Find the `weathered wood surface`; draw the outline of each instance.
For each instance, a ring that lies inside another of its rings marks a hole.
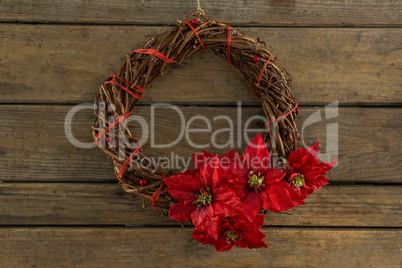
[[[102,184],[80,184],[18,183],[1,183],[0,188],[0,225],[150,225],[180,225],[164,215],[160,211],[156,213],[148,203],[146,208],[142,208],[142,201],[137,199],[133,200],[133,195],[125,192],[120,185]],[[297,207],[285,213],[268,213],[266,217],[266,226],[336,226],[349,227],[353,226],[366,227],[399,227],[402,220],[401,202],[402,186],[338,186],[328,185],[306,198],[306,205]]]
[[[2,161],[0,161],[1,181],[114,181],[115,176],[113,172],[112,164],[108,157],[98,148],[85,149],[74,146],[66,137],[64,125],[66,115],[73,106],[46,106],[40,105],[26,106],[2,105],[0,109],[0,138],[2,142],[0,146]],[[340,108],[338,116],[331,119],[325,119],[324,108],[321,107],[322,121],[306,127],[304,134],[306,145],[310,146],[320,140],[322,153],[326,153],[327,129],[328,124],[338,123],[339,141],[339,167],[330,172],[329,177],[338,182],[355,182],[400,183],[401,151],[402,108]],[[262,108],[242,107],[242,120],[239,125],[234,107],[180,107],[188,124],[190,118],[196,115],[205,116],[211,123],[211,133],[189,133],[190,140],[198,145],[209,144],[208,151],[221,154],[232,149],[230,145],[222,149],[214,147],[211,138],[213,132],[230,127],[226,120],[213,120],[214,116],[223,115],[233,119],[235,148],[241,153],[248,143],[242,132],[238,135],[237,128],[240,124],[243,129],[247,119],[254,115],[262,115]],[[177,112],[170,108],[155,108],[155,119],[151,121],[151,108],[148,106],[136,107],[135,113],[143,117],[151,129],[151,122],[155,122],[154,135],[156,144],[168,144],[175,141],[180,135],[180,118]],[[145,153],[157,161],[162,160],[163,156],[172,159],[172,154],[182,157],[187,162],[193,153],[202,150],[193,148],[184,137],[175,146],[168,148],[150,148],[150,137],[145,143],[145,135],[143,139]],[[92,142],[91,129],[95,118],[90,108],[77,113],[72,119],[72,133],[79,142]],[[298,124],[300,129],[308,117],[321,109],[317,108],[300,108],[301,114]],[[219,146],[229,141],[229,131],[216,135],[216,142]],[[206,128],[206,122],[196,119],[191,125],[191,129]],[[132,125],[131,129],[141,136],[141,127]],[[256,119],[248,128],[261,127]],[[335,151],[328,151],[329,160],[333,160]],[[241,137],[241,146],[238,146],[237,137]],[[249,133],[250,140],[254,137],[255,133]],[[178,168],[182,170],[185,164],[181,164]]]
[[[241,1],[221,0],[223,1],[202,0],[201,5],[208,16],[233,24],[268,25],[347,26],[372,26],[390,26],[401,25],[402,19],[401,11],[402,5],[400,1],[385,1],[365,0],[343,1],[330,0],[317,2],[313,0],[299,1],[292,0],[282,1],[271,0]],[[150,0],[144,1],[115,0],[109,1],[68,1],[32,0],[26,1],[2,0],[0,7],[0,21],[41,22],[65,23],[136,24],[164,24],[169,23],[173,20],[186,18],[190,12],[196,10],[197,0],[185,1],[181,0],[169,1]]]
[[[294,215],[269,213],[264,230],[269,249],[249,250],[235,249],[227,253],[217,253],[212,247],[202,246],[191,238],[191,228],[181,228],[173,221],[150,207],[142,208],[142,202],[124,191],[116,182],[111,161],[98,148],[82,149],[74,146],[65,138],[64,119],[75,103],[92,102],[103,79],[116,71],[125,55],[164,25],[186,17],[196,6],[196,1],[124,0],[98,1],[0,0],[0,147],[0,218],[0,267],[104,267],[234,267],[402,267],[401,163],[402,111],[402,2],[365,0],[343,1],[299,1],[291,0],[221,1],[201,0],[202,7],[210,17],[240,28],[254,39],[259,36],[271,47],[280,64],[294,77],[293,90],[301,104],[300,129],[309,116],[320,109],[322,120],[305,129],[306,144],[311,145],[318,140],[323,141],[319,152],[326,153],[327,125],[339,123],[339,164],[329,175],[335,185],[326,186],[306,200],[307,205],[295,208]],[[236,102],[240,100],[251,107],[243,108],[242,123],[251,116],[262,112],[256,99],[251,93],[252,86],[242,78],[240,73],[208,51],[203,51],[181,64],[165,68],[165,74],[148,87],[141,105],[162,102],[181,104],[187,122],[193,115],[204,115],[208,120],[220,114],[236,119]],[[161,110],[156,111],[156,144],[172,142],[178,135],[179,117],[174,110]],[[78,112],[73,120],[73,134],[80,142],[92,142],[90,130],[95,118],[91,109]],[[145,154],[159,158],[174,153],[186,159],[196,150],[184,140],[169,149],[151,149],[149,142],[144,146]],[[338,100],[342,106],[337,117],[327,120],[324,105]],[[137,105],[135,112],[151,122],[150,107]],[[200,144],[211,142],[211,133],[189,136]],[[224,120],[212,123],[212,131],[229,126]],[[223,149],[205,148],[213,153],[222,153],[231,150],[231,145]],[[218,144],[226,144],[228,133],[216,136]],[[205,128],[203,121],[194,121],[191,128]],[[248,143],[244,141],[234,147],[241,152]],[[234,130],[240,124],[234,120]],[[255,120],[249,127],[257,127]],[[361,108],[355,106],[382,106]]]
[[[1,264],[5,267],[45,267],[57,265],[63,267],[124,267],[128,266],[145,267],[251,267],[401,267],[401,252],[400,245],[402,238],[402,231],[398,229],[385,230],[381,229],[368,230],[364,229],[300,229],[270,228],[263,230],[267,235],[268,249],[247,250],[235,248],[231,252],[218,253],[210,246],[202,246],[191,238],[191,228],[169,228],[5,228],[0,230],[0,245],[2,249],[0,253]]]
[[[117,70],[126,54],[145,40],[144,36],[158,31],[162,27],[91,26],[5,24],[0,26],[0,74],[0,90],[7,93],[0,95],[0,102],[5,103],[31,102],[48,103],[74,103],[93,100],[99,86],[107,76]],[[271,46],[281,65],[292,75],[294,80],[293,91],[302,104],[319,104],[337,101],[349,105],[400,105],[402,101],[401,81],[402,65],[402,28],[380,29],[294,28],[254,28],[242,28],[250,37],[259,36]],[[145,97],[140,103],[159,102],[225,104],[241,101],[253,104],[257,104],[257,98],[251,93],[252,85],[244,80],[239,72],[209,51],[203,51],[179,65],[172,65],[165,69],[165,75],[159,78],[148,87]],[[4,0],[0,6],[4,7]]]

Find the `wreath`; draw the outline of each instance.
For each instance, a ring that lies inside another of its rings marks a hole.
[[[141,47],[127,54],[124,62],[115,74],[109,76],[101,86],[95,101],[95,113],[97,120],[93,128],[93,136],[99,147],[113,159],[114,170],[119,182],[127,192],[134,193],[144,200],[149,201],[154,208],[160,208],[169,214],[172,219],[181,222],[191,222],[195,227],[192,236],[201,243],[214,245],[218,251],[230,250],[233,246],[253,248],[266,247],[263,234],[260,229],[264,222],[266,211],[281,212],[303,204],[306,197],[327,183],[328,179],[324,176],[335,164],[317,161],[318,143],[307,149],[296,149],[297,131],[296,122],[298,102],[292,93],[290,87],[291,77],[277,65],[275,57],[268,51],[264,42],[250,38],[245,33],[228,25],[209,19],[201,9],[191,13],[188,18],[169,30],[146,41]],[[167,173],[146,156],[139,139],[131,133],[126,121],[127,117],[133,114],[134,107],[144,95],[147,85],[160,75],[168,64],[178,64],[198,51],[210,48],[215,54],[239,70],[247,80],[252,82],[253,92],[260,101],[268,123],[264,127],[264,131],[251,141],[242,156],[233,150],[219,157],[204,151],[193,155],[194,169],[182,171],[167,177]]]

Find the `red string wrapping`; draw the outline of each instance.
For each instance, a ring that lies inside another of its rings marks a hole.
[[[153,49],[136,49],[138,50],[134,50],[133,53],[140,53],[154,55],[158,57],[160,59],[167,63],[175,63],[176,61],[170,59],[161,53]]]
[[[188,20],[186,20],[181,23],[182,24],[184,22],[189,26],[196,36],[202,48],[206,49],[202,42],[201,41],[199,36],[196,30],[191,24]]]
[[[230,27],[228,24],[228,31],[227,46],[227,54],[226,61],[229,62],[230,62],[230,48],[232,36],[231,35]]]
[[[256,94],[258,86],[259,83],[265,70],[266,70],[266,68],[272,57],[272,54],[271,54],[268,59],[260,73],[255,83],[254,84],[254,91],[253,91],[256,96]]]
[[[111,75],[106,79],[108,80],[110,78],[115,78],[119,80],[129,86],[133,85],[132,84],[132,83],[121,78],[115,75]]]
[[[265,124],[264,128],[265,128],[269,125],[275,122],[284,118],[290,114],[297,109],[299,103],[298,102],[297,100],[295,107],[292,110],[285,114],[281,116],[276,119],[269,122]]]
[[[109,84],[113,84],[119,87],[128,93],[133,97],[137,99],[141,99],[142,97],[142,96],[134,94],[131,90],[114,81],[106,81],[105,80],[104,85]],[[140,93],[143,93],[144,92],[143,89],[139,88],[143,91],[141,91],[135,88],[138,86],[135,86],[134,89]]]
[[[135,90],[140,93],[144,93],[145,89],[139,87],[139,86],[136,85],[132,88]]]
[[[132,112],[131,110],[130,112],[129,112],[123,116],[122,116],[117,119],[104,130],[102,132],[98,133],[96,137],[95,136],[95,141],[98,141],[101,136],[102,136],[109,130],[114,126],[122,121],[129,116]]]
[[[121,167],[118,174],[117,178],[119,181],[120,182],[122,177],[128,166],[131,160],[139,153],[142,148],[142,147],[141,143],[138,148],[132,153],[131,154],[125,161]]]

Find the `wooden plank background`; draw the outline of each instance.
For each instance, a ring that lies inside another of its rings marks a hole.
[[[332,183],[308,198],[306,205],[285,213],[269,213],[263,230],[267,235],[268,249],[249,250],[237,249],[227,253],[217,253],[212,247],[200,245],[191,238],[191,227],[183,227],[148,206],[142,209],[142,202],[122,190],[115,180],[111,161],[98,148],[82,149],[71,144],[66,137],[64,121],[67,114],[76,104],[92,102],[101,82],[120,66],[122,59],[148,36],[157,32],[165,25],[184,19],[196,6],[196,1],[169,0],[131,1],[126,0],[98,1],[1,0],[0,5],[0,171],[0,267],[133,267],[234,267],[402,267],[401,151],[402,113],[402,3],[398,1],[376,1],[370,0],[338,1],[331,0],[281,1],[202,0],[201,4],[208,16],[238,27],[252,37],[261,37],[272,49],[279,62],[293,77],[293,90],[301,105],[298,125],[300,130],[310,115],[319,110],[323,120],[305,129],[306,140],[298,146],[309,146],[321,139],[320,152],[327,152],[327,124],[338,123],[339,135],[338,166],[328,174]],[[242,100],[242,120],[263,113],[256,99],[250,92],[252,86],[235,70],[208,51],[202,51],[180,65],[172,65],[149,87],[136,112],[150,122],[150,105],[162,102],[179,105],[186,118],[200,114],[210,119],[217,115],[233,116],[237,110],[237,101]],[[174,110],[161,110],[156,113],[157,131],[166,135],[156,135],[156,143],[168,143],[177,137],[178,118]],[[94,122],[92,109],[77,112],[72,121],[72,133],[80,142],[91,142],[91,127]],[[188,158],[195,150],[184,140],[171,150],[177,154]],[[338,118],[325,119],[325,104],[339,102]],[[168,156],[170,151],[151,148],[148,142],[143,148],[152,156]],[[202,143],[210,142],[210,136],[194,134],[191,138]],[[208,147],[212,153],[222,153],[232,148],[220,149]],[[213,131],[227,126],[217,121],[212,127]],[[228,136],[217,136],[218,143],[225,143]],[[235,148],[241,152],[248,143],[244,142]],[[338,152],[330,150],[328,157],[333,158]],[[204,127],[195,121],[193,127]]]
[[[194,242],[191,237],[191,229],[169,228],[164,227],[150,228],[139,227],[133,228],[111,228],[55,227],[37,228],[16,227],[0,229],[0,240],[5,247],[0,253],[4,267],[20,267],[21,259],[26,266],[35,267],[44,267],[49,265],[49,258],[55,263],[68,267],[135,267],[139,266],[150,267],[251,267],[298,267],[302,266],[315,267],[400,267],[400,245],[402,234],[401,230],[369,229],[308,228],[267,228],[262,231],[269,237],[269,245],[267,249],[259,249],[251,251],[236,248],[229,252],[220,253]]]
[[[260,36],[273,50],[281,65],[290,72],[294,80],[294,93],[301,103],[313,105],[337,101],[350,105],[396,105],[402,101],[400,74],[402,73],[402,28],[396,28],[299,28],[242,27],[241,29],[254,38]],[[1,45],[0,58],[3,63],[0,67],[0,72],[6,74],[0,77],[0,85],[10,92],[0,96],[2,102],[73,103],[93,100],[98,88],[94,86],[102,83],[107,76],[118,68],[126,54],[131,51],[148,35],[158,32],[162,27],[147,27],[115,26],[0,24]],[[173,65],[164,70],[165,75],[159,78],[148,87],[143,103],[157,102],[225,104],[234,103],[241,100],[249,104],[257,104],[256,98],[251,94],[247,94],[245,89],[250,87],[239,72],[223,61],[217,59],[211,51],[202,51],[180,65]],[[121,42],[123,36],[130,37],[127,41]],[[189,87],[196,80],[196,85]],[[21,47],[21,51],[14,48]],[[114,53],[110,53],[112,47]]]
[[[311,0],[299,1],[293,0],[277,1],[273,0],[235,1],[224,0],[218,2],[214,0],[201,0],[202,7],[209,17],[235,25],[248,25],[255,26],[266,25],[305,26],[382,26],[389,27],[402,25],[402,16],[400,12],[402,5],[401,1],[349,0],[338,1],[334,0],[317,1]],[[166,24],[183,17],[187,17],[190,11],[194,10],[196,6],[196,1],[186,1],[182,0],[172,1],[149,0],[145,1],[115,0],[106,2],[101,0],[88,1],[38,0],[15,1],[11,0],[2,0],[1,21],[10,22],[50,23],[111,24],[134,24],[157,25]]]

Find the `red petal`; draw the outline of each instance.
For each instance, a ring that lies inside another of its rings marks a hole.
[[[219,158],[222,165],[225,166],[232,162],[240,160],[239,156],[236,150],[234,149],[233,149],[229,152],[224,154],[220,157]]]
[[[282,181],[286,174],[278,169],[269,169],[271,170],[267,170],[264,174],[264,183],[267,184],[271,184]]]
[[[229,217],[231,216],[235,216],[241,214],[242,208],[242,204],[240,201],[240,199],[237,199],[233,201],[231,200],[225,201],[227,202],[231,202],[228,204],[229,203],[224,203],[221,201],[215,201],[211,204],[214,206],[215,214],[221,216]]]
[[[303,169],[298,172],[299,173],[303,174],[306,179],[309,180],[314,181],[319,174],[321,173],[321,169],[319,168],[313,167],[309,167],[311,168],[301,168]]]
[[[251,226],[254,226],[255,229],[259,229],[264,225],[265,219],[265,215],[257,215],[257,216],[256,220],[251,223]]]
[[[220,168],[219,158],[215,155],[205,166],[201,167],[200,172],[200,177],[202,181],[203,185],[205,183],[207,184],[203,188],[209,187],[212,189],[214,189],[218,187],[220,183],[221,177],[224,177],[223,171]]]
[[[257,193],[259,198],[264,201],[267,200],[268,197],[266,192],[264,191],[258,191]]]
[[[204,227],[208,235],[214,239],[218,239],[218,235],[219,235],[218,231],[219,219],[218,217],[214,217],[212,218],[210,217],[206,217],[202,223],[203,229]]]
[[[330,163],[323,162],[318,165],[317,167],[321,168],[322,171],[321,174],[326,174],[326,172],[332,169],[335,164],[337,160],[336,158],[335,160]]]
[[[264,203],[262,208],[267,209],[273,212],[281,212],[293,208],[294,206],[303,205],[305,204],[301,197],[297,193],[288,183],[284,182],[278,182],[266,188],[267,193],[269,198]]]
[[[244,153],[243,154],[243,158],[245,155],[249,155],[252,157],[256,157],[260,158],[264,157],[268,157],[270,156],[268,150],[268,149],[260,133],[250,142],[250,143],[247,147]]]
[[[204,232],[202,226],[195,228],[192,233],[193,238],[197,241],[201,243],[203,243],[207,241],[207,239],[208,235]]]
[[[253,230],[252,232],[248,232],[243,235],[245,237],[249,240],[250,240],[251,243],[248,243],[249,248],[256,248],[252,246],[254,246],[264,239],[267,236],[260,231],[258,230]]]
[[[246,196],[244,202],[244,206],[243,211],[245,215],[250,222],[254,221],[260,211],[261,207],[261,203],[259,198],[255,192],[256,191],[253,191]]]
[[[176,175],[174,176],[168,177],[163,179],[163,180],[168,187],[170,186],[174,186],[178,184],[180,180],[179,176],[181,175]]]
[[[268,169],[270,156],[268,149],[260,133],[250,142],[250,143],[243,154],[241,159],[245,165],[249,170],[252,170],[257,171],[256,169],[262,168],[261,165],[267,166]],[[254,163],[252,162],[255,158],[260,160],[260,163]],[[255,167],[259,164],[260,166],[260,167]]]
[[[305,154],[305,150],[304,150],[300,148],[295,151],[291,152],[290,153],[288,159],[289,164],[292,166],[297,163],[298,163],[299,160],[302,159]]]
[[[215,190],[214,190],[212,194],[214,200],[223,201],[221,200],[226,200],[232,197],[236,197],[235,196],[234,192],[230,189],[226,188],[219,188]]]
[[[265,242],[261,240],[262,241],[260,241],[256,243],[250,243],[248,244],[248,248],[252,249],[259,248],[267,248],[267,246]]]
[[[308,148],[307,149],[308,152],[315,158],[317,158],[318,155],[319,145],[320,142],[318,141],[317,143],[312,146]]]
[[[193,230],[192,234],[193,238],[197,241],[203,244],[208,244],[212,245],[215,243],[215,239],[207,233],[207,231],[205,227],[201,226],[198,227]]]
[[[193,223],[197,228],[203,222],[206,217],[205,207],[196,207],[196,208],[191,214],[191,218]]]
[[[187,189],[187,191],[191,191],[198,192],[200,189],[200,183],[198,178],[192,175],[183,174],[180,174],[166,178],[162,179],[168,187],[169,188],[182,189],[180,190]]]
[[[186,169],[188,170],[184,170],[180,172],[178,173],[184,175],[196,176],[197,173],[199,173],[199,169]]]
[[[242,239],[237,239],[235,242],[235,246],[240,248],[244,248],[248,247],[246,240],[245,238],[244,240],[242,236]]]
[[[309,190],[305,188],[307,187],[303,187],[297,192],[303,200],[309,195],[308,191]],[[311,193],[314,191],[313,189]]]
[[[319,164],[319,162],[317,159],[318,152],[319,142],[309,148],[300,148],[295,151],[296,152],[291,152],[288,159],[290,165],[299,168],[299,166],[315,166]]]
[[[184,189],[183,190],[179,189],[171,188],[166,188],[167,192],[176,200],[182,201],[187,200],[194,200],[196,195],[196,193],[194,192],[189,192],[188,190]]]
[[[193,204],[188,204],[184,205],[183,202],[179,202],[170,207],[169,212],[169,217],[176,221],[191,221],[191,216],[192,212],[196,209],[196,206]]]
[[[247,168],[240,163],[238,162],[234,162],[229,165],[229,169],[232,174],[237,177],[245,177],[249,171]]]
[[[224,177],[222,173],[223,172],[218,166],[218,168],[214,170],[214,172],[212,176],[209,180],[209,184],[211,189],[217,189],[221,183],[223,177]]]
[[[205,207],[205,211],[208,217],[213,218],[215,216],[215,212],[213,206],[211,205],[209,205]]]
[[[329,184],[328,183],[329,178],[325,178],[327,177],[320,175],[322,176],[318,176],[315,181],[315,185],[317,188],[318,189],[325,185]]]
[[[228,243],[225,238],[221,238],[223,239],[219,239],[214,243],[215,248],[218,252],[227,251],[231,250],[233,246],[233,243],[230,242]]]
[[[243,205],[240,199],[231,189],[225,188],[219,188],[213,192],[213,198],[214,200],[212,204],[214,205],[216,215],[228,216],[232,216],[239,215],[243,209]]]
[[[197,153],[193,154],[193,164],[195,168],[200,168],[200,167],[205,165],[214,155],[208,152],[204,151],[201,152],[203,153]]]

